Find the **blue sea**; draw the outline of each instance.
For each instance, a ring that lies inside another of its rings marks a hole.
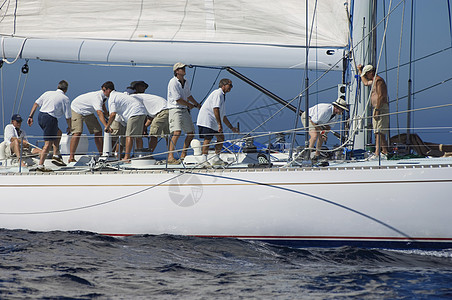
[[[0,230],[0,299],[7,299],[319,299],[439,299],[452,298],[452,250],[434,251],[402,251],[348,247],[332,248],[312,248],[296,249],[257,242],[232,239],[198,238],[164,235],[155,236],[149,235],[115,238],[87,232],[35,232],[20,230]]]

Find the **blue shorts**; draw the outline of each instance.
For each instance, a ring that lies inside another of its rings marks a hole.
[[[44,139],[46,141],[51,141],[56,139],[57,138],[58,130],[59,130],[58,125],[58,119],[52,116],[47,113],[39,112],[38,118],[38,122],[43,131]]]
[[[212,140],[215,135],[219,134],[219,132],[214,130],[213,129],[201,126],[198,126],[199,136],[201,138],[207,139],[208,140]]]

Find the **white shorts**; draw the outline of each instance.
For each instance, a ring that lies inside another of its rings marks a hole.
[[[194,133],[195,130],[193,122],[189,113],[188,109],[182,108],[173,108],[169,110],[169,128],[171,133],[175,132],[176,131],[183,131],[186,133]]]

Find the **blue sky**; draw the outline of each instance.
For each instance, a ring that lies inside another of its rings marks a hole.
[[[46,62],[30,60],[28,64],[30,68],[20,108],[19,103],[25,78],[23,74],[18,86],[19,74],[25,60],[20,60],[12,65],[2,65],[2,95],[5,105],[0,118],[3,125],[9,124],[13,104],[23,117],[27,117],[34,101],[45,91],[56,89],[57,82],[65,78],[69,83],[69,89],[67,94],[71,100],[81,94],[99,89],[102,83],[108,80],[114,81],[117,91],[123,91],[131,81],[145,80],[150,86],[146,92],[166,97],[167,84],[172,75],[172,69],[168,67],[141,68],[137,67],[106,67]],[[445,80],[452,78],[452,55],[447,0],[415,1],[415,33],[413,41],[413,60],[441,50],[450,48],[437,55],[415,62],[412,67],[413,90],[418,91]],[[227,113],[233,123],[240,122],[242,131],[253,129],[282,106],[278,105],[266,106],[275,103],[241,81],[223,70],[218,78],[231,78],[235,86],[227,98]],[[402,67],[399,72],[395,69],[398,59],[401,22],[403,5],[400,5],[390,18],[387,36],[387,46],[380,63],[379,71],[387,67],[393,69],[387,73],[379,73],[387,81],[391,103],[391,112],[395,112],[397,108],[396,98],[399,94],[398,111],[405,111],[406,105],[407,81],[408,66]],[[238,70],[284,99],[289,100],[298,94],[304,84],[304,70],[256,69],[239,68]],[[442,108],[417,111],[413,116],[415,131],[426,141],[448,144],[452,144],[451,122],[452,108],[447,106]],[[437,105],[452,103],[450,93],[452,86],[452,79],[436,87],[414,95],[414,108],[419,109]],[[331,102],[337,98],[337,90],[335,86],[341,82],[341,72],[332,72],[311,88],[310,103]],[[194,69],[187,69],[187,79],[194,80],[191,93],[199,102],[207,95],[218,74],[218,70],[197,69],[194,77]],[[292,128],[294,121],[294,115],[290,110],[286,109],[258,131],[284,130]],[[400,62],[405,63],[409,60],[410,16],[410,2],[405,9]],[[24,124],[28,135],[42,135],[41,130],[37,124],[30,128]],[[311,84],[323,73],[320,71],[310,71],[309,76]],[[378,27],[377,52],[380,51],[383,23]],[[398,122],[401,127],[406,128],[405,114],[400,114]],[[378,1],[379,5],[378,21],[382,16],[382,1]],[[391,127],[395,128],[397,120],[394,115],[391,119]],[[332,136],[329,141],[329,147],[338,142]],[[61,128],[65,129],[65,122],[60,120]],[[196,120],[197,111],[193,111],[193,119]],[[385,0],[387,7],[391,1]]]

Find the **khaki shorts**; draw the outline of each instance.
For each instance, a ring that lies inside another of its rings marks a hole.
[[[183,131],[186,133],[194,133],[195,130],[191,116],[188,111],[188,109],[182,108],[173,108],[169,110],[169,129],[171,133],[172,133],[176,131]]]
[[[125,144],[125,135],[126,127],[121,124],[121,123],[117,121],[113,121],[110,127],[112,130],[111,134],[112,136],[112,141],[115,142],[118,138],[119,135],[120,137],[120,143],[123,147]]]
[[[158,113],[154,119],[152,121],[149,133],[149,135],[155,136],[159,135],[161,136],[170,134],[169,127],[169,110],[162,110],[162,111]]]
[[[145,120],[146,122],[146,115],[140,115],[136,116],[130,117],[127,123],[126,131],[125,133],[126,137],[139,137],[143,135]]]
[[[94,114],[83,116],[77,113],[72,110],[72,116],[71,131],[73,134],[76,133],[82,133],[83,131],[83,122],[85,122],[90,134],[92,134],[102,132],[102,128],[97,118]]]
[[[307,112],[303,112],[301,116],[301,120],[303,125],[305,128],[307,127],[305,123],[306,113]],[[311,120],[309,116],[308,121],[309,119],[309,131],[312,131],[317,130],[310,120]]]
[[[113,121],[110,127],[112,130],[112,131],[111,135],[116,136],[121,135],[119,136],[123,136],[125,135],[126,127],[121,124],[121,123],[117,121]]]
[[[372,120],[372,124],[374,133],[377,133],[387,135],[389,130],[389,108],[388,104],[383,104],[380,108],[379,114],[384,116],[379,116],[375,118],[373,116]]]

